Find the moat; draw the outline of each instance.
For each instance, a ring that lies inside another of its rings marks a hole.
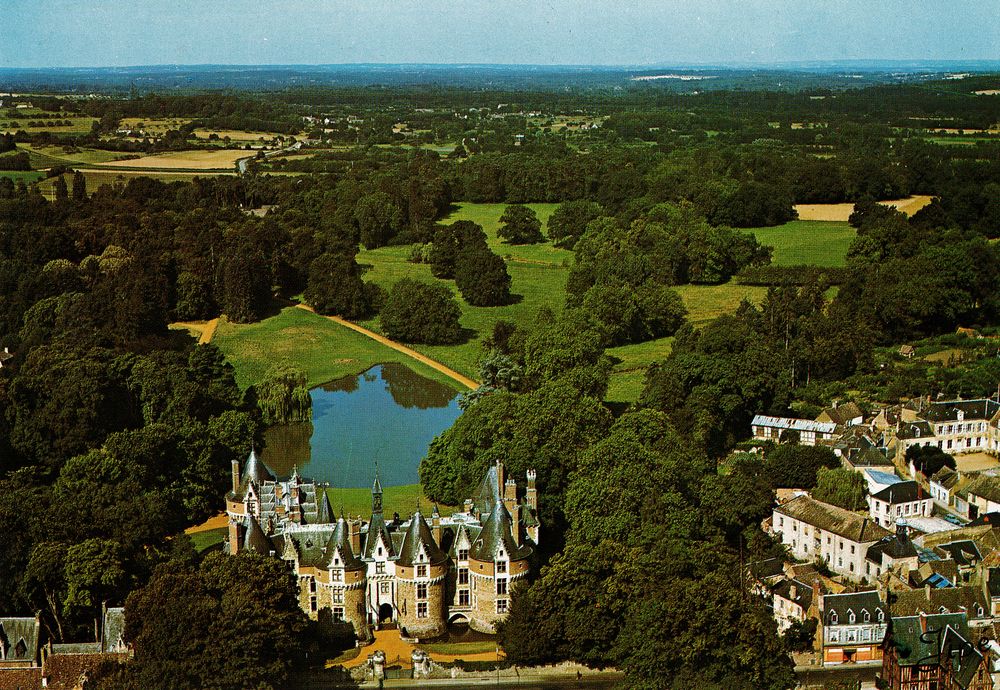
[[[427,378],[398,363],[387,363],[373,367],[359,375],[335,380],[312,389],[312,423],[273,426],[265,434],[266,445],[261,458],[278,475],[287,476],[295,465],[302,475],[338,488],[358,488],[371,486],[376,459],[382,484],[388,487],[418,483],[418,465],[434,437],[451,426],[461,412],[458,405],[459,392],[447,385]]]

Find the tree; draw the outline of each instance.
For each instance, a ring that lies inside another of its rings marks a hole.
[[[362,281],[360,268],[353,256],[348,255],[323,253],[310,263],[307,286],[304,295],[307,302],[320,314],[335,314],[351,319],[362,318],[371,314],[379,298],[376,286],[368,286]]]
[[[595,202],[583,200],[575,200],[562,202],[552,214],[547,223],[547,232],[550,240],[557,246],[572,249],[591,221],[603,215],[603,208]]]
[[[95,640],[99,640],[98,629],[102,606],[105,601],[121,598],[127,590],[128,578],[123,562],[123,556],[119,544],[113,541],[104,539],[89,539],[69,547],[65,556],[65,577],[67,592],[64,606],[68,613],[77,610],[90,610],[94,616],[94,626]]]
[[[840,467],[835,468],[819,467],[817,474],[817,482],[815,487],[812,491],[812,496],[817,500],[832,504],[853,511],[864,510],[866,506],[867,485],[864,478],[860,473]]]
[[[511,299],[510,289],[511,279],[504,260],[486,247],[474,245],[460,251],[456,260],[455,273],[456,285],[466,302],[474,306],[500,306],[510,303]]]
[[[807,652],[813,650],[814,640],[818,625],[818,619],[810,617],[804,621],[794,620],[791,624],[785,631],[782,636],[783,643],[788,652]]]
[[[271,296],[270,289],[271,282],[268,267],[262,251],[246,240],[240,240],[232,247],[223,264],[223,283],[222,310],[231,321],[238,323],[248,323],[260,320],[266,309]]]
[[[462,336],[462,328],[459,322],[461,310],[451,291],[442,284],[429,284],[412,279],[404,278],[396,283],[390,291],[380,313],[380,321],[384,332],[390,338],[410,343],[447,344],[460,342]]]
[[[386,245],[397,233],[402,223],[402,214],[389,195],[383,192],[375,192],[361,197],[358,201],[354,213],[354,218],[358,228],[361,243],[368,249],[372,249]]]
[[[311,396],[308,388],[305,372],[285,364],[279,364],[272,367],[265,375],[262,381],[255,386],[257,405],[261,412],[263,424],[269,425],[311,421],[312,417]]]
[[[544,237],[541,232],[541,224],[533,210],[524,205],[517,204],[506,207],[500,219],[501,225],[498,230],[498,236],[504,239],[508,244],[532,244],[544,241]]]
[[[488,251],[486,235],[481,226],[471,221],[465,220],[460,220],[449,225],[439,226],[433,236],[433,241],[429,255],[429,260],[432,274],[439,278],[454,278],[457,259],[460,252],[465,249],[479,249]]]
[[[76,202],[81,202],[87,200],[87,194],[86,179],[83,173],[79,171],[75,171],[73,176],[72,183],[72,199]]]
[[[821,468],[834,469],[840,467],[840,462],[832,450],[821,446],[779,445],[766,453],[764,461],[764,472],[775,488],[793,488],[810,489],[817,485],[817,474]]]
[[[53,187],[54,199],[58,202],[66,201],[69,197],[67,186],[65,180],[62,175],[56,177],[53,183]]]
[[[926,477],[931,477],[944,467],[948,467],[952,470],[956,469],[955,458],[936,446],[930,445],[915,445],[907,448],[905,456],[907,463],[912,463],[915,469]]]

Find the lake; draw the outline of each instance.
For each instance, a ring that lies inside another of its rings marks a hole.
[[[359,375],[336,380],[312,389],[312,423],[273,426],[265,432],[265,447],[261,458],[278,476],[288,476],[295,465],[303,477],[328,483],[335,488],[371,487],[377,460],[381,482],[385,487],[419,483],[418,466],[434,437],[451,426],[461,412],[458,406],[459,393],[449,386],[427,378],[398,363],[386,363],[372,368]]]

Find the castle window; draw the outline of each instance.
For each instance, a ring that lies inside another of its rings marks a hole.
[[[428,618],[428,602],[417,602],[417,618]]]
[[[343,603],[344,596],[342,591],[332,591],[332,602],[338,604]]]
[[[419,583],[417,586],[417,599],[426,599],[427,595],[428,587],[426,583]]]
[[[459,568],[457,578],[458,584],[464,585],[469,583],[469,572],[467,568]]]
[[[376,574],[384,574],[385,572],[385,562],[383,561],[377,561],[376,564]]]
[[[506,595],[508,590],[508,582],[507,578],[497,578],[496,583],[496,593],[499,595]]]
[[[469,555],[469,549],[458,549],[458,561],[468,561]]]
[[[496,571],[499,573],[507,573],[507,561],[496,561]]]
[[[470,603],[470,597],[469,590],[464,589],[458,591],[458,604],[461,606],[468,606]]]
[[[331,573],[331,581],[336,582],[343,582],[343,570],[332,570]]]
[[[427,577],[427,565],[416,565],[416,577]]]
[[[317,600],[315,595],[314,595],[310,597],[310,611],[312,612],[316,612],[317,610]]]
[[[316,582],[314,578],[310,578],[309,581],[309,591],[313,593],[317,592],[316,591]]]
[[[344,615],[344,607],[332,607],[332,617],[335,622],[341,622],[345,620]]]
[[[508,609],[508,600],[504,599],[501,599],[496,601],[497,609],[497,614],[501,615],[506,613]]]
[[[381,582],[380,585],[380,592],[383,594],[389,594],[391,591],[391,583],[387,582]]]

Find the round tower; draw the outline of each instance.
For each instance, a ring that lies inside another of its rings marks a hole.
[[[325,551],[325,572],[321,573],[317,604],[319,608],[329,608],[333,621],[352,624],[357,637],[362,640],[369,640],[371,636],[366,614],[366,576],[367,566],[354,552],[351,542],[351,529],[342,515],[327,544]]]
[[[510,514],[500,499],[494,505],[479,534],[474,540],[469,553],[469,570],[472,599],[471,604],[470,627],[476,631],[491,634],[495,633],[495,623],[507,616],[510,604],[510,594],[513,583],[527,575],[532,547],[521,538],[519,526],[512,523]]]
[[[412,517],[404,538],[396,564],[396,571],[398,620],[402,634],[407,637],[425,639],[436,637],[445,633],[447,628],[445,609],[446,588],[449,559],[434,539],[431,529],[418,510]]]

